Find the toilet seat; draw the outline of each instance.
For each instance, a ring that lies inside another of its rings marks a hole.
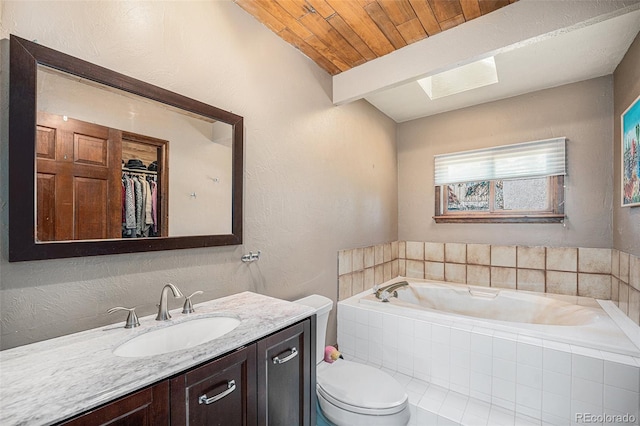
[[[338,408],[363,415],[380,416],[390,415],[398,413],[405,409],[408,403],[408,397],[404,390],[396,380],[388,374],[374,367],[343,360],[338,360],[332,364],[320,363],[317,370],[317,390],[319,395]]]

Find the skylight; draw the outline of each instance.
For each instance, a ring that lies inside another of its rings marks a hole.
[[[423,89],[432,100],[497,83],[498,79],[494,57],[490,57],[485,59],[467,64],[441,73],[418,80],[418,82]]]

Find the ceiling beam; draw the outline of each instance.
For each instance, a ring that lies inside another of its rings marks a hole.
[[[339,105],[363,98],[379,91],[447,70],[452,68],[551,37],[561,33],[577,29],[640,9],[640,2],[631,0],[521,0],[516,3],[427,38],[333,76],[333,103]]]

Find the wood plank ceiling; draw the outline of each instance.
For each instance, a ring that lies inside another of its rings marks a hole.
[[[446,30],[510,4],[518,0],[233,0],[241,7],[283,39],[300,50],[330,74],[334,75]]]

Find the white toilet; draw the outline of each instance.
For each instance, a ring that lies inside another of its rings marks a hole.
[[[317,368],[316,372],[317,386],[317,398],[323,416],[337,426],[404,426],[409,422],[410,414],[407,395],[399,383],[391,376],[382,370],[366,365],[340,359],[331,364],[324,361],[325,338],[328,319],[333,303],[330,299],[320,295],[312,295],[294,302],[316,309],[317,321]],[[318,425],[322,424],[319,418]]]

